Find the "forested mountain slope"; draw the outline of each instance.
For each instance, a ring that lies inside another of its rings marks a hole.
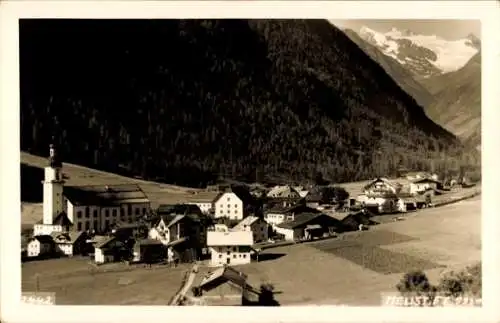
[[[338,182],[370,178],[395,171],[398,167],[421,168],[431,165],[439,169],[447,168],[447,163],[459,164],[460,148],[456,137],[428,119],[421,107],[392,80],[390,76],[343,33],[324,20],[146,20],[140,21],[32,20],[20,22],[21,96],[21,149],[44,155],[53,136],[67,162],[180,184],[199,185],[218,176],[224,176],[252,180],[263,175],[280,175],[296,179],[310,178],[319,171],[326,177]]]

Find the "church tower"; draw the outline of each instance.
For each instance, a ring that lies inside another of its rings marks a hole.
[[[50,151],[48,160],[50,164],[45,168],[43,186],[43,224],[49,225],[53,223],[54,218],[60,214],[64,210],[63,203],[63,190],[64,182],[62,174],[62,163],[59,159],[54,145],[50,144]]]

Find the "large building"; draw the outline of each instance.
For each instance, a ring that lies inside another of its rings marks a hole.
[[[54,146],[50,146],[49,166],[45,167],[45,178],[43,182],[43,223],[34,225],[34,235],[49,235],[53,232],[74,231],[93,231],[99,233],[108,231],[114,223],[127,222],[132,223],[147,213],[150,208],[150,201],[138,185],[133,184],[119,185],[71,186],[65,186],[62,174],[62,163],[58,158]]]

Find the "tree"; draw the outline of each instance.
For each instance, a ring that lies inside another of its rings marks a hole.
[[[274,286],[269,283],[265,283],[260,285],[260,291],[258,303],[259,306],[279,306],[279,304],[274,298]]]
[[[402,296],[411,301],[411,304],[418,304],[419,306],[423,306],[427,304],[432,304],[437,290],[436,286],[432,286],[424,272],[419,270],[414,270],[406,273],[396,287]]]
[[[438,285],[439,290],[444,294],[444,296],[450,297],[455,300],[460,297],[473,297],[479,299],[482,297],[482,269],[481,263],[476,264],[476,265],[468,267],[463,270],[457,272],[455,271],[451,271],[444,274],[441,278]]]

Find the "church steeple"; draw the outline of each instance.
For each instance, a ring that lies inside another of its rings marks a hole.
[[[54,144],[50,144],[49,149],[49,163],[50,167],[55,168],[62,168],[62,163],[57,153],[56,148]]]

